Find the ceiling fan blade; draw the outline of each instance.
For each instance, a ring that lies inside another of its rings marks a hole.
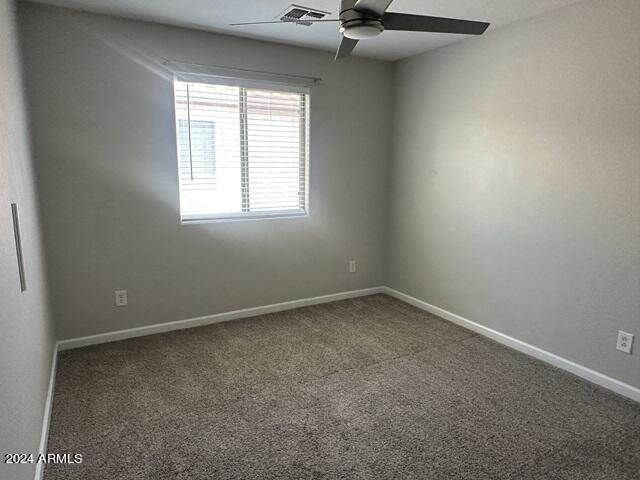
[[[358,11],[366,11],[373,12],[381,16],[383,15],[393,0],[357,0],[353,8]]]
[[[229,24],[229,26],[242,26],[249,25],[272,24],[288,24],[307,23],[330,22],[339,22],[341,19],[320,19],[314,20],[300,19],[302,20],[288,21],[283,21],[279,20],[275,21],[248,22],[244,23],[237,23]]]
[[[438,17],[416,15],[397,13],[387,13],[383,16],[384,30],[391,30],[425,32],[450,33],[461,34],[482,35],[491,23]]]
[[[357,44],[358,40],[351,39],[343,36],[338,50],[335,56],[335,60],[337,60],[349,56],[352,51]]]

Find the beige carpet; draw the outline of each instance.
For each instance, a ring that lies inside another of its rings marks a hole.
[[[513,351],[389,297],[377,295],[60,353],[49,445],[50,452],[83,454],[84,462],[78,465],[48,465],[45,471],[46,480],[101,479],[391,479],[640,479],[640,405]]]

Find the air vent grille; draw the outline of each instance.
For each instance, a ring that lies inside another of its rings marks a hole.
[[[323,18],[330,13],[307,7],[296,5],[291,5],[276,17],[282,21],[287,22],[294,22],[298,25],[311,26],[313,23],[307,20],[317,20]]]

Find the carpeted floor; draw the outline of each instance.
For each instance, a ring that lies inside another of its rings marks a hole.
[[[517,479],[640,479],[640,405],[627,400],[382,294],[209,326],[62,352],[59,359],[48,451],[83,454],[83,464],[46,466],[46,480],[193,479]]]

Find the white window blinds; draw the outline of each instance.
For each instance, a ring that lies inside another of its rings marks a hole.
[[[176,80],[174,84],[180,194],[180,209],[183,222],[225,218],[264,217],[306,215],[307,205],[308,92],[284,91],[225,84],[187,82]]]

